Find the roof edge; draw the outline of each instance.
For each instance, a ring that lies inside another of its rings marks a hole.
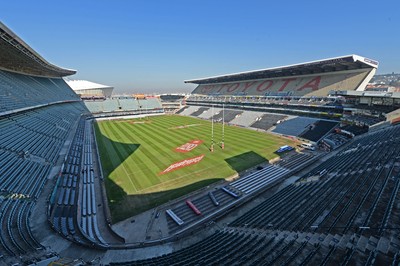
[[[0,32],[0,37],[22,53],[34,61],[35,61],[44,67],[59,74],[59,77],[62,77],[71,75],[76,74],[77,70],[69,69],[57,66],[47,61],[25,42],[15,33],[3,23],[0,20],[0,29],[5,32]],[[55,75],[50,75],[53,76]]]
[[[329,58],[311,61],[300,63],[283,66],[274,67],[270,68],[260,69],[248,71],[232,73],[230,74],[226,74],[215,76],[205,77],[196,79],[184,80],[184,83],[194,83],[203,81],[216,78],[228,77],[232,77],[236,75],[247,74],[255,72],[279,70],[280,69],[285,69],[294,67],[299,66],[305,66],[324,62],[325,61],[337,60],[347,58],[352,58],[354,62],[359,61],[364,63],[374,68],[377,68],[379,63],[377,61],[353,54],[348,55]]]

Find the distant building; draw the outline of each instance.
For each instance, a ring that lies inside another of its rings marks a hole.
[[[377,91],[386,92],[390,91],[391,86],[390,88],[388,85],[384,84],[378,84],[372,83],[371,85],[371,83],[367,85],[365,91]]]
[[[174,113],[178,111],[185,103],[186,95],[181,93],[174,93],[170,94],[160,94],[159,97],[163,108],[166,113]]]
[[[94,97],[99,98],[110,98],[112,94],[114,87],[109,86],[96,83],[90,81],[82,80],[68,80],[66,79],[67,84],[79,95],[83,98],[90,98]]]

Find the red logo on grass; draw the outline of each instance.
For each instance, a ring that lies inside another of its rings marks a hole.
[[[173,171],[177,170],[184,167],[199,163],[203,158],[205,156],[204,154],[202,155],[188,159],[183,160],[175,163],[171,165],[163,171],[159,173],[160,175],[163,174]]]
[[[178,147],[174,150],[178,152],[184,152],[182,153],[188,152],[192,150],[202,143],[204,142],[201,140],[193,140],[189,142],[184,144],[179,147]]]

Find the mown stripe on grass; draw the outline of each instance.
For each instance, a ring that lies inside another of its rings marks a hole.
[[[113,162],[113,169],[109,176],[115,183],[122,187],[126,191],[138,191],[138,183],[133,180],[129,177],[129,173],[130,167],[128,163],[128,165],[122,164],[127,156],[128,152],[124,149],[124,145],[119,142],[108,140],[111,144],[112,148],[107,150],[113,154],[111,155],[117,155],[111,158]],[[117,131],[114,127],[115,123],[106,124],[104,129],[107,134],[113,136],[113,139],[120,137]],[[128,177],[128,183],[131,188],[127,189],[124,181],[127,179],[126,176]]]
[[[153,168],[151,167],[156,167],[156,164],[150,160],[146,159],[146,153],[148,153],[145,146],[141,145],[135,153],[127,155],[125,160],[123,160],[127,162],[122,162],[122,167],[128,164],[129,170],[128,178],[134,182],[136,187],[136,191],[139,191],[148,186],[152,184],[152,179],[148,178],[149,172],[145,170]],[[118,130],[122,134],[117,136],[125,141],[129,140],[130,136],[129,133],[124,130],[120,123],[115,126],[115,130]],[[142,166],[146,164],[147,168]]]
[[[141,145],[138,153],[131,156],[131,159],[137,162],[139,167],[150,170],[145,173],[145,175],[141,175],[136,172],[132,172],[132,175],[136,177],[140,180],[141,186],[141,190],[147,187],[160,182],[160,181],[156,175],[154,175],[154,170],[159,168],[159,164],[163,163],[161,159],[153,156],[155,152],[151,146],[147,145],[151,139],[140,137],[139,130],[135,129],[134,131],[130,131],[127,124],[121,124],[119,126],[121,131],[125,134],[126,139],[134,140],[142,144]]]
[[[159,153],[161,157],[163,154],[169,161],[163,164],[159,164],[164,168],[160,169],[159,168],[160,172],[170,165],[174,160],[178,160],[175,158],[181,154],[171,154],[175,152],[167,146],[172,146],[165,143],[165,139],[171,142],[175,141],[176,142],[183,142],[180,140],[173,140],[175,139],[165,137],[165,134],[161,131],[158,132],[158,135],[154,134],[155,130],[151,128],[140,127],[140,129],[136,128],[135,132],[135,136],[139,142],[147,143],[144,145],[149,145],[150,141],[151,142],[150,146],[154,146],[153,155]],[[163,180],[167,180],[170,178],[164,176]],[[183,159],[187,155],[182,154]],[[173,144],[174,147],[179,145]],[[147,138],[150,137],[150,139]],[[164,141],[163,139],[164,136]]]
[[[109,176],[110,180],[114,180],[129,194],[139,194],[143,196],[127,197],[122,199],[113,191],[109,194],[111,188],[107,188],[113,214],[120,219],[135,212],[121,208],[121,204],[143,211],[156,203],[161,204],[158,192],[163,191],[161,200],[169,200],[176,195],[181,195],[189,192],[196,187],[189,184],[208,184],[207,180],[214,181],[231,175],[235,173],[234,169],[242,169],[254,165],[263,157],[269,159],[276,156],[274,152],[276,147],[292,143],[292,141],[264,133],[231,126],[225,126],[225,150],[221,149],[218,145],[222,137],[222,124],[215,123],[214,139],[216,143],[214,153],[209,152],[211,137],[211,122],[197,118],[178,116],[160,116],[151,118],[142,124],[134,124],[130,122],[138,120],[99,122],[99,128],[107,124],[108,130],[102,134],[103,141],[98,140],[99,144],[109,157],[114,157],[122,161],[117,163],[117,167]],[[201,162],[163,175],[157,174],[171,164],[186,158],[190,158],[202,154],[206,155]],[[188,153],[177,153],[174,149],[192,139],[200,139],[205,142]],[[128,183],[127,177],[139,185],[136,192]],[[175,129],[170,128],[192,124],[201,124],[201,126]],[[237,157],[237,161],[232,159],[233,165],[229,165],[225,159]],[[129,174],[124,174],[124,168],[119,165],[125,165]],[[121,156],[115,151],[110,151],[115,148],[120,149]],[[109,143],[113,142],[119,143],[116,148]],[[135,150],[136,146],[131,144],[139,144],[139,148]],[[105,146],[107,136],[109,144]],[[115,165],[115,159],[109,165]],[[250,154],[243,157],[244,152]],[[118,124],[118,126],[111,126],[111,124]]]

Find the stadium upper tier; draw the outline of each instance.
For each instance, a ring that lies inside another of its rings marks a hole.
[[[79,101],[80,99],[65,82],[62,78],[54,78],[38,77],[14,73],[2,70],[0,70],[0,115],[9,112],[13,112],[41,105],[47,105],[52,103],[70,101]]]
[[[379,62],[355,55],[347,56],[317,61],[288,66],[231,74],[213,77],[191,80],[186,80],[185,83],[190,83],[199,84],[191,94],[214,95],[246,95],[269,96],[326,96],[331,90],[364,90],[367,84],[375,73]]]
[[[27,74],[48,77],[61,77],[75,74],[76,71],[59,67],[52,64],[47,61],[36,52],[0,21],[0,68]]]

